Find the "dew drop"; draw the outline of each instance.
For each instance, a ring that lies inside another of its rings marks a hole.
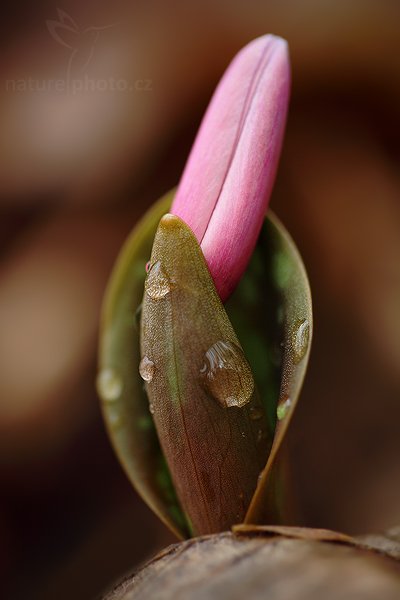
[[[144,356],[141,361],[139,365],[139,371],[140,375],[145,382],[150,383],[152,380],[154,375],[155,367],[154,362],[150,360],[147,356]]]
[[[249,411],[249,415],[251,420],[255,421],[261,419],[261,418],[263,415],[263,410],[259,407],[251,407]]]
[[[156,261],[150,268],[147,277],[145,281],[145,289],[149,297],[154,300],[158,300],[163,298],[169,293],[171,289],[171,285],[170,281],[165,273],[163,269],[160,261]]]
[[[299,321],[295,327],[292,334],[292,343],[294,362],[299,363],[304,357],[307,351],[309,343],[309,337],[310,329],[308,319],[304,319]]]
[[[209,348],[205,355],[205,362],[203,366],[200,370],[200,374],[204,382],[205,386],[214,398],[224,407],[242,407],[248,403],[252,397],[254,389],[254,382],[250,366],[247,361],[241,348],[232,342],[226,341],[218,341]]]
[[[237,401],[236,397],[232,396],[231,397],[227,397],[225,400],[225,403],[227,407],[232,407],[237,406]]]
[[[151,261],[148,261],[145,266],[145,270],[147,274],[150,270],[151,266]]]
[[[286,398],[279,402],[278,406],[277,407],[277,417],[279,421],[283,420],[286,416],[291,406],[292,400],[288,397],[286,397]]]
[[[119,399],[122,392],[123,386],[122,380],[118,375],[115,370],[110,368],[106,368],[101,371],[98,375],[96,382],[97,391],[104,402],[113,402]]]
[[[153,403],[149,403],[149,411],[153,416],[155,412],[155,409]]]

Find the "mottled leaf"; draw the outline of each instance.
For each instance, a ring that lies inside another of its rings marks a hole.
[[[140,359],[139,337],[140,310],[146,273],[145,266],[150,256],[155,233],[161,216],[167,212],[173,196],[169,194],[155,205],[137,225],[123,247],[109,282],[103,308],[102,316],[99,361],[99,372],[97,383],[104,418],[113,446],[124,469],[135,488],[152,509],[174,532],[179,537],[186,537],[189,533],[185,518],[176,497],[155,430],[142,380],[138,371]]]
[[[141,339],[142,360],[140,370],[146,384],[151,409],[162,448],[169,466],[178,496],[191,521],[195,535],[227,530],[235,523],[242,522],[256,487],[259,474],[266,462],[271,444],[271,437],[264,408],[255,389],[252,373],[236,335],[215,288],[200,247],[190,228],[178,217],[167,215],[160,222],[152,252],[150,269],[145,284],[142,314]]]
[[[263,408],[262,427],[257,429],[257,436],[271,438],[275,430],[277,406],[279,401],[279,416],[272,456],[259,484],[256,495],[246,519],[248,523],[284,523],[284,517],[290,498],[284,478],[281,444],[292,414],[305,372],[312,332],[311,303],[307,279],[299,255],[284,228],[270,211],[251,261],[238,287],[225,308],[251,368],[259,393],[260,402]],[[173,195],[171,193],[154,206],[141,220],[124,246],[109,283],[103,310],[98,384],[105,419],[113,445],[130,480],[147,503],[174,532],[182,537],[190,534],[190,527],[177,497],[157,436],[139,369],[140,360],[138,323],[146,273],[145,266],[150,257],[151,249],[159,220],[169,209]],[[225,408],[212,400],[213,411],[239,410]]]

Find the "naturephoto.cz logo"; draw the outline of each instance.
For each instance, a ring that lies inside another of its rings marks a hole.
[[[147,92],[152,91],[152,79],[136,79],[132,81],[122,78],[111,77],[103,78],[93,78],[88,75],[87,70],[95,55],[99,40],[106,30],[117,27],[117,24],[101,26],[91,26],[83,29],[63,10],[57,8],[58,20],[47,20],[46,25],[49,33],[56,42],[66,48],[67,62],[64,78],[56,78],[40,79],[32,77],[20,79],[9,79],[5,81],[5,88],[7,92],[31,92],[42,93],[51,91],[59,93],[70,93],[74,94],[86,92]]]

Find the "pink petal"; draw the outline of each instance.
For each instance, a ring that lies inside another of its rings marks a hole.
[[[200,243],[207,263],[222,301],[227,299],[241,278],[256,244],[268,203],[275,177],[285,127],[290,85],[290,71],[287,44],[283,39],[270,35],[266,35],[251,42],[236,55],[220,82],[208,107],[188,160],[171,209],[172,213],[180,217],[190,226]]]

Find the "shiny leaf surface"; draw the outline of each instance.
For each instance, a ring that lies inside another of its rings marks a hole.
[[[140,359],[139,338],[139,329],[141,306],[146,269],[158,223],[171,204],[172,194],[168,194],[155,205],[136,226],[122,249],[109,282],[103,307],[97,385],[101,401],[103,416],[116,453],[128,477],[138,492],[155,513],[171,528],[178,537],[186,537],[189,533],[185,518],[179,505],[159,444],[143,383],[138,371]]]
[[[270,444],[274,434],[272,450],[266,467],[263,471],[245,519],[249,523],[280,523],[284,518],[288,498],[282,476],[282,444],[305,374],[312,334],[311,298],[307,279],[301,259],[292,241],[280,222],[269,212],[250,263],[237,289],[225,307],[231,323],[250,366],[258,390],[263,416],[263,433]],[[177,497],[157,436],[139,369],[140,361],[145,357],[140,353],[138,323],[146,273],[145,266],[150,257],[151,249],[160,218],[168,211],[173,196],[172,192],[156,204],[143,218],[127,241],[118,260],[109,284],[103,310],[98,383],[105,421],[116,452],[130,480],[147,503],[178,536],[184,537],[193,533]],[[153,376],[158,364],[147,357],[152,364],[144,362],[140,367],[145,376]],[[200,370],[222,350],[217,345],[200,366]],[[213,400],[213,411],[242,410],[238,408],[227,408]],[[244,501],[240,513],[242,517],[246,508]]]
[[[162,448],[171,472],[177,494],[193,525],[193,532],[197,535],[227,530],[235,523],[242,522],[256,487],[258,477],[267,460],[271,443],[271,438],[264,408],[255,389],[251,369],[213,283],[200,247],[190,228],[177,216],[167,215],[161,219],[153,246],[150,269],[146,280],[141,323],[142,376],[145,380],[151,409]]]

